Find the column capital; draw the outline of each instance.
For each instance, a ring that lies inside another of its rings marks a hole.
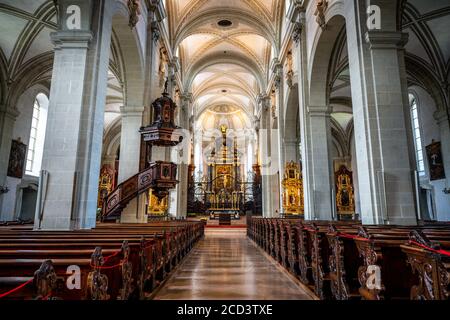
[[[368,31],[365,35],[365,41],[369,44],[371,49],[401,49],[405,46],[408,41],[409,37],[408,33],[398,32],[392,32],[378,31],[374,30],[372,31]]]
[[[189,92],[185,92],[187,93],[183,93],[180,95],[180,99],[182,100],[182,102],[192,103],[193,101],[193,94]]]
[[[0,105],[0,113],[6,114],[4,115],[12,120],[16,120],[17,118],[20,114],[19,110],[18,110],[15,108],[9,108],[5,105]]]
[[[51,40],[55,46],[55,50],[65,48],[82,48],[87,49],[89,45],[93,38],[92,32],[86,31],[59,31],[50,34]]]
[[[263,109],[266,109],[270,107],[270,101],[271,99],[269,95],[265,94],[259,94],[257,100],[258,104],[260,104]]]
[[[165,10],[164,5],[162,0],[145,0],[145,3],[147,7],[147,10],[153,14],[155,14],[157,21],[161,22],[161,21],[165,19],[167,15]]]

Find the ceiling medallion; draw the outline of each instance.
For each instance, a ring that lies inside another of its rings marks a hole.
[[[229,18],[218,18],[220,19],[215,19],[214,22],[211,23],[211,27],[214,29],[224,31],[232,30],[238,28],[239,26],[239,22]]]
[[[224,28],[228,28],[232,26],[233,24],[233,22],[227,19],[222,19],[217,22],[218,26]]]

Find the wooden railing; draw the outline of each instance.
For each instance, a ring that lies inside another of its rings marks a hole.
[[[129,203],[131,201],[139,195],[146,192],[152,188],[157,188],[170,189],[175,187],[178,182],[176,179],[177,167],[175,164],[166,162],[155,162],[149,165],[150,167],[128,179],[122,183],[106,197],[103,203],[102,214],[102,221],[113,220],[120,216],[121,212]]]

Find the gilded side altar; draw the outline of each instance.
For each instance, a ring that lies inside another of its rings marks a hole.
[[[292,162],[286,164],[285,172],[283,182],[282,180],[283,193],[282,197],[283,201],[283,212],[288,215],[299,215],[304,214],[304,203],[303,186],[302,175],[300,165],[292,161]]]

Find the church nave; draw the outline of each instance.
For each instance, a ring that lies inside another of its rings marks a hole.
[[[314,297],[298,285],[287,275],[269,258],[248,239],[244,230],[223,229],[211,230],[206,230],[204,239],[200,241],[190,254],[156,295],[154,300],[310,300]]]

